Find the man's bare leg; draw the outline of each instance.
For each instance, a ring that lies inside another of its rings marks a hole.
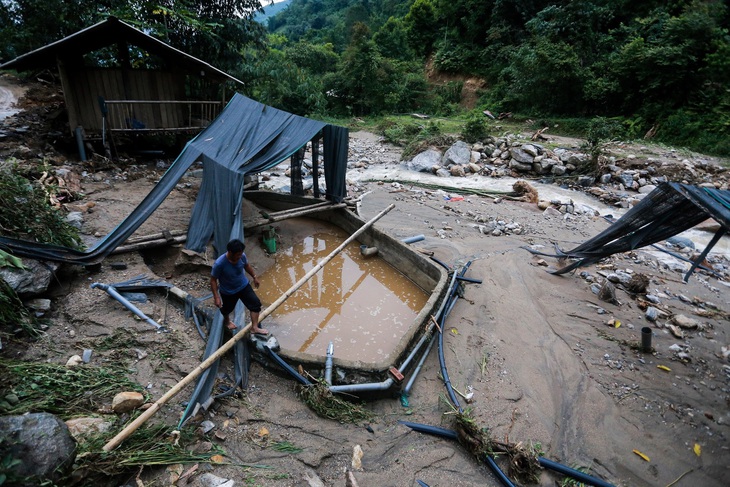
[[[230,320],[230,315],[224,315],[223,322],[224,328],[228,329],[229,330],[233,330],[237,327],[236,326],[234,322]],[[235,321],[235,317],[234,315],[234,319]]]
[[[268,335],[268,330],[259,327],[259,312],[250,312],[252,327],[251,329],[252,333],[263,335]]]

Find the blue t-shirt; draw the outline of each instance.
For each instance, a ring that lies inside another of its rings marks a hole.
[[[247,258],[245,252],[236,264],[232,264],[227,258],[226,253],[217,258],[212,267],[211,276],[217,278],[219,285],[219,291],[221,294],[232,295],[240,291],[249,284],[244,268],[247,263]]]

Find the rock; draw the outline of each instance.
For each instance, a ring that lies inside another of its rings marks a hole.
[[[86,437],[108,432],[112,426],[112,422],[99,417],[82,417],[68,420],[65,423],[74,439],[78,441]]]
[[[22,259],[25,269],[6,267],[0,267],[0,276],[20,297],[30,297],[39,295],[45,293],[49,285],[54,274],[58,268],[58,264],[51,262],[41,262],[31,259]]]
[[[468,144],[463,141],[457,141],[445,152],[441,161],[441,165],[447,166],[453,164],[462,166],[471,163],[471,150]]]
[[[351,463],[353,470],[362,470],[362,457],[365,455],[360,445],[354,445],[352,459]]]
[[[644,185],[639,188],[639,193],[643,194],[647,194],[650,193],[656,189],[656,186],[652,184],[648,184]]]
[[[515,161],[522,164],[529,165],[530,169],[532,164],[534,160],[534,156],[530,155],[531,154],[521,148],[513,147],[509,151],[511,158]]]
[[[73,366],[77,366],[83,364],[83,360],[81,356],[77,355],[72,355],[68,360],[66,364],[66,366],[73,367]]]
[[[613,303],[617,303],[615,286],[607,279],[603,281],[598,294],[598,298],[606,302]]]
[[[471,173],[476,174],[477,174],[481,171],[482,167],[475,163],[470,163],[468,166]]]
[[[557,176],[561,176],[565,174],[567,170],[566,166],[560,165],[553,165],[550,171],[553,175]]]
[[[534,158],[538,156],[540,152],[538,148],[535,145],[531,144],[524,144],[520,147],[525,153]]]
[[[75,443],[65,423],[55,416],[47,413],[31,413],[20,416],[8,416],[0,417],[0,429],[3,433],[4,440],[0,445],[0,458],[19,459],[20,463],[8,468],[14,476],[25,478],[27,485],[39,485],[49,480],[55,483],[59,482],[75,459]]]
[[[207,471],[195,479],[193,483],[187,484],[196,487],[234,487],[236,482],[232,479],[227,479],[219,477]]]
[[[559,210],[551,206],[550,206],[543,211],[543,216],[548,217],[562,217],[562,215]]]
[[[441,177],[450,177],[451,175],[450,171],[448,169],[441,167],[435,172],[436,176]]]
[[[37,298],[36,299],[32,299],[24,302],[24,305],[30,309],[39,312],[44,313],[50,310],[51,306],[51,299]]]
[[[512,159],[509,163],[509,168],[520,172],[530,172],[532,169],[532,164],[522,163],[516,160],[517,159]]]
[[[82,228],[83,222],[83,213],[76,211],[75,212],[71,212],[67,214],[65,218],[66,222],[75,228],[79,230]]]
[[[432,168],[441,166],[442,155],[440,151],[433,149],[429,149],[419,154],[406,163],[406,167],[410,170],[421,172],[432,172]]]
[[[676,325],[684,329],[696,329],[700,327],[700,323],[696,320],[680,314],[681,315],[676,315],[672,317],[671,321]]]
[[[145,401],[144,397],[140,392],[126,391],[120,393],[115,396],[112,402],[112,410],[116,413],[123,413],[128,412],[142,405]]]
[[[452,165],[449,170],[451,176],[458,177],[463,177],[465,176],[465,172],[463,166],[457,165]]]
[[[591,176],[587,176],[583,175],[585,176],[579,176],[578,180],[578,184],[583,187],[589,187],[593,184],[594,180],[595,179]]]
[[[683,339],[684,337],[682,330],[677,326],[671,324],[667,326],[670,331],[675,338]]]

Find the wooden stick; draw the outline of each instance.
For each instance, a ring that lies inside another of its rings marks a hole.
[[[244,337],[251,327],[251,322],[224,344],[214,353],[174,386],[151,406],[113,438],[103,447],[103,451],[110,451],[118,446],[130,435],[158,411],[165,404],[185,387],[192,382]],[[259,314],[259,320],[261,321],[270,314],[322,268],[328,262],[343,250],[346,246],[383,216],[396,206],[391,204],[356,231],[338,247],[321,261],[303,277],[273,303]]]

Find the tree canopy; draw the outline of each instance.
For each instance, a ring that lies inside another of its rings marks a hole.
[[[730,154],[730,57],[730,11],[723,0],[397,0],[292,0],[287,8],[267,19],[268,36],[261,35],[261,26],[251,20],[254,12],[261,9],[257,0],[224,0],[216,3],[201,0],[123,1],[0,0],[0,57],[7,59],[62,37],[113,14],[244,80],[248,96],[299,114],[363,115],[415,111],[443,115],[457,112],[461,85],[456,81],[430,85],[427,73],[446,73],[455,79],[478,78],[484,81],[476,109],[519,113],[527,117],[612,118],[632,138],[651,130],[661,140],[719,154]],[[53,10],[58,15],[39,14]]]

